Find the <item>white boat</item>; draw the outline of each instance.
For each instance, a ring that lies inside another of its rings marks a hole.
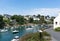
[[[20,36],[15,36],[16,39],[20,38],[18,37]]]
[[[14,39],[10,40],[13,41],[19,41],[19,36],[15,36]]]
[[[2,29],[1,32],[5,32],[9,30],[6,29]]]
[[[30,26],[33,27],[35,26]]]
[[[12,31],[13,33],[14,34],[20,32],[17,30]]]
[[[28,28],[25,30],[30,30],[34,28]]]
[[[13,27],[11,27],[11,30],[15,28]]]

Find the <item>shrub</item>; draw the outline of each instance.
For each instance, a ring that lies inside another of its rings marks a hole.
[[[22,41],[50,41],[48,40],[43,38],[45,37],[49,37],[48,39],[50,39],[50,37],[50,35],[46,32],[41,33],[44,34],[42,39],[41,37],[40,39],[40,35],[38,31],[37,33],[33,33],[25,35],[19,40]]]
[[[46,32],[43,32],[43,35],[46,36],[50,36],[50,34]]]
[[[56,27],[55,30],[56,31],[60,31],[60,27]]]

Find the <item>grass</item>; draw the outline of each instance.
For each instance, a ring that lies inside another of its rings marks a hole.
[[[35,33],[33,33],[25,35],[21,38],[20,37],[20,41],[50,41],[51,40],[51,36],[46,32],[44,32],[42,33],[43,37],[43,38],[38,37],[40,36],[39,32]]]
[[[54,29],[56,30],[54,31],[58,31],[59,32],[60,31],[60,27],[58,27]]]

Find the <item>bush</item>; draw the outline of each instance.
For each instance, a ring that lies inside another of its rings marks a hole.
[[[49,37],[50,40],[50,36],[47,32],[43,32],[43,34],[42,32],[43,38],[41,38],[40,37],[40,33],[38,31],[37,33],[33,33],[29,34],[23,36],[19,41],[50,41],[46,39],[45,40],[44,37]]]
[[[56,27],[55,30],[56,31],[60,31],[60,27]]]
[[[32,34],[28,34],[22,37],[20,41],[40,41],[39,34],[40,33],[30,33]]]
[[[43,32],[43,35],[46,36],[50,36],[50,34],[46,32]]]

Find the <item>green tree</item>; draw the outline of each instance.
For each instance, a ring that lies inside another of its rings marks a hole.
[[[38,13],[37,18],[40,18],[40,14],[39,15]]]
[[[53,15],[50,20],[53,25],[53,21],[55,18]]]
[[[24,24],[25,23],[24,19],[25,20],[23,16],[19,15],[13,15],[11,18],[13,21],[15,18],[19,25],[20,24]]]
[[[0,29],[3,29],[5,25],[4,20],[3,22],[3,17],[4,16],[0,15]]]
[[[50,16],[48,15],[44,17],[46,18],[44,19],[50,18]]]
[[[29,18],[29,23],[33,23],[34,19],[33,21],[33,18]]]
[[[6,19],[2,20],[7,24],[11,23],[10,22],[10,19],[4,20]]]
[[[41,16],[40,20],[40,24],[46,23],[45,22],[44,16]]]
[[[36,20],[34,20],[33,23],[35,24],[39,24],[40,21]]]

